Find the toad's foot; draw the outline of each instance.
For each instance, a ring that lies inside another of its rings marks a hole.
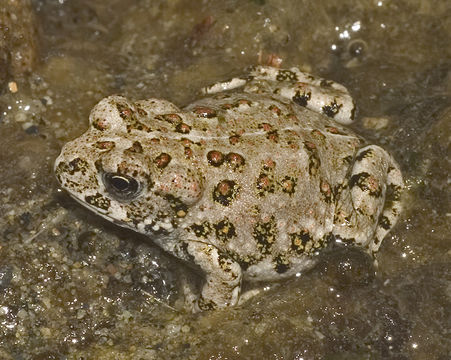
[[[195,306],[195,311],[219,308],[236,305],[238,301],[241,286],[242,272],[239,264],[220,252],[215,246],[197,241],[189,241],[187,251],[194,257],[196,262],[206,274],[206,281],[202,289],[201,294]]]

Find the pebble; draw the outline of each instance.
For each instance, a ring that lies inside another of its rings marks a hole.
[[[18,91],[18,87],[16,82],[13,81],[8,83],[8,88],[11,93],[16,93]]]
[[[364,127],[368,129],[379,130],[384,128],[388,125],[389,121],[389,119],[388,118],[380,117],[366,117],[362,119],[362,123]]]

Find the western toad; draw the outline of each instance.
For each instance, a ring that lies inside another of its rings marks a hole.
[[[100,101],[90,113],[90,128],[81,136],[65,145],[55,164],[55,172],[61,186],[86,207],[117,224],[145,234],[166,251],[200,267],[206,275],[206,281],[195,305],[200,310],[236,305],[243,277],[250,280],[274,280],[292,275],[314,264],[314,255],[333,240],[359,244],[371,252],[377,251],[383,238],[395,223],[401,210],[400,195],[403,185],[402,175],[397,164],[387,152],[378,146],[365,144],[364,140],[342,125],[353,121],[354,104],[345,87],[334,82],[313,77],[294,68],[287,70],[259,66],[252,69],[247,77],[233,79],[204,89],[206,96],[182,109],[165,100],[155,99],[133,101],[121,96],[110,96]]]

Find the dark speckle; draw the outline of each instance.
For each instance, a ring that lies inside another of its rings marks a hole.
[[[360,161],[367,157],[368,156],[369,156],[373,153],[372,149],[367,149],[363,151],[362,151],[357,155],[355,159],[356,161]]]
[[[274,130],[267,133],[267,139],[268,139],[272,141],[277,143],[279,138],[277,130]]]
[[[218,167],[224,162],[224,156],[220,151],[212,150],[207,153],[207,159],[209,164],[213,166]]]
[[[203,106],[198,106],[193,109],[193,112],[197,115],[201,117],[208,118],[213,118],[217,116],[217,114],[215,110],[211,108]]]
[[[154,160],[155,165],[156,163],[157,168],[162,169],[166,167],[170,162],[171,161],[171,157],[169,154],[165,153],[161,153],[161,154],[157,156]]]
[[[188,124],[184,123],[178,123],[176,127],[176,132],[183,134],[187,134],[191,131],[191,127]]]
[[[272,130],[272,125],[268,123],[262,123],[258,125],[259,129],[263,129],[263,131],[267,132]]]
[[[236,232],[235,227],[228,219],[224,219],[216,224],[214,224],[215,232],[217,238],[222,241],[225,242],[236,236]]]
[[[297,81],[298,79],[297,74],[290,70],[284,70],[282,69],[278,71],[276,78],[277,81]]]
[[[143,149],[141,143],[137,141],[135,141],[129,149],[126,150],[133,153],[143,153]]]
[[[232,153],[228,153],[225,158],[226,162],[230,165],[231,168],[235,170],[240,169],[244,166],[245,162],[244,158],[240,154],[231,152]]]
[[[105,119],[101,118],[97,118],[92,121],[92,126],[96,129],[100,131],[104,131],[104,130],[108,129],[109,125],[108,121]]]
[[[177,217],[181,218],[185,217],[188,211],[188,206],[182,201],[177,197],[171,194],[167,194],[163,197],[168,201],[171,208],[174,212]]]
[[[382,190],[376,178],[368,173],[366,172],[360,172],[362,173],[355,174],[350,178],[349,183],[350,188],[357,186],[363,191],[368,191],[371,196],[380,197],[382,194]]]
[[[389,231],[392,226],[389,219],[385,216],[382,216],[380,220],[378,225],[384,229]]]
[[[325,115],[332,118],[340,111],[340,108],[344,105],[340,104],[337,104],[336,100],[334,100],[330,105],[326,105],[322,107],[322,110]]]
[[[252,104],[252,102],[250,100],[246,99],[240,99],[236,102],[236,106],[244,105],[249,106],[253,105]]]
[[[176,126],[181,123],[182,123],[182,119],[180,116],[180,115],[174,113],[170,113],[168,114],[164,114],[156,116],[157,119],[160,120],[167,122],[175,126]]]
[[[309,163],[309,174],[313,176],[317,174],[321,164],[321,162],[317,152],[317,148],[315,144],[311,142],[307,141],[304,142],[305,149],[306,149],[308,153]]]
[[[331,133],[332,134],[339,134],[344,135],[345,133],[336,127],[334,126],[325,126],[327,132]]]
[[[301,94],[298,90],[295,95],[292,97],[292,101],[297,104],[301,106],[306,107],[308,103],[311,98],[311,94],[310,92]]]
[[[269,158],[265,160],[264,159],[262,166],[263,164],[263,170],[266,171],[273,171],[275,169],[276,163],[273,159]]]
[[[320,86],[324,88],[327,88],[331,87],[332,83],[333,85],[333,81],[322,79],[320,83]]]
[[[150,132],[151,130],[148,126],[143,123],[140,122],[135,119],[134,120],[129,122],[127,125],[127,130],[129,133],[133,130]]]
[[[238,135],[233,135],[229,137],[229,143],[232,145],[236,145],[240,140],[240,136]]]
[[[315,129],[311,131],[312,136],[317,139],[320,140],[325,140],[326,137],[325,136],[322,132],[317,129]]]
[[[295,178],[289,176],[285,176],[280,183],[280,186],[283,192],[291,195],[291,194],[295,193],[295,188],[297,183]]]
[[[84,160],[80,158],[76,158],[74,159],[68,163],[69,167],[69,174],[73,175],[75,173],[80,171],[83,174],[85,174],[88,167],[89,166],[87,162]]]
[[[295,251],[296,253],[301,254],[305,252],[306,252],[306,246],[308,242],[312,241],[312,238],[308,231],[304,230],[301,230],[300,232],[288,234],[291,240],[291,249]]]
[[[274,268],[277,273],[282,274],[289,270],[290,266],[289,262],[286,258],[286,257],[281,254],[279,254],[274,260]]]
[[[132,110],[127,106],[121,103],[116,103],[116,107],[118,111],[121,118],[125,120],[129,120],[132,116]]]
[[[276,242],[277,230],[275,222],[274,216],[272,216],[269,222],[259,222],[254,226],[253,233],[253,237],[257,243],[257,247],[262,254],[269,254],[272,246]]]
[[[211,232],[212,229],[210,223],[206,221],[200,224],[194,224],[189,227],[188,230],[194,232],[194,233],[197,237],[201,237],[204,238],[208,237]]]
[[[230,103],[226,103],[221,105],[221,109],[225,110],[229,110],[235,107],[236,106]]]
[[[275,114],[279,116],[281,115],[281,109],[275,105],[273,104],[274,105],[270,105],[268,109]]]
[[[96,143],[95,142],[94,146],[99,149],[104,150],[112,150],[115,146],[115,145],[114,141],[100,141]]]
[[[89,204],[103,210],[108,210],[110,206],[110,200],[99,193],[97,193],[94,195],[85,197],[85,201]]]
[[[224,206],[229,206],[236,197],[240,189],[240,188],[234,181],[230,180],[223,180],[218,183],[215,187],[213,191],[213,200],[218,203]]]
[[[333,195],[332,190],[330,185],[327,181],[323,180],[321,180],[320,185],[320,191],[324,197],[324,201],[327,203],[331,203],[333,199]]]
[[[198,305],[199,309],[203,311],[213,310],[218,306],[211,300],[206,300],[201,294],[198,300]]]
[[[148,116],[148,115],[147,111],[142,108],[138,106],[136,106],[136,112],[137,112],[139,116],[144,117]]]
[[[274,193],[275,188],[274,187],[274,183],[272,178],[273,177],[269,175],[264,173],[261,173],[258,178],[256,182],[257,191],[260,196],[263,196],[268,194],[269,193]]]

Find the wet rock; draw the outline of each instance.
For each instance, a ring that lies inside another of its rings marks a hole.
[[[37,27],[32,5],[30,0],[3,0],[0,9],[0,32],[3,36],[0,36],[0,67],[8,70],[0,72],[3,78],[0,78],[0,84],[9,76],[18,76],[31,71],[37,59],[38,48]]]
[[[366,253],[360,249],[354,247],[336,246],[332,246],[321,260],[317,267],[319,273],[323,275],[326,280],[332,285],[340,287],[353,286],[362,286],[367,285],[374,280],[374,270],[373,259]]]
[[[9,286],[12,279],[12,267],[11,267],[7,265],[0,265],[0,290],[4,290],[3,289],[8,287]]]

